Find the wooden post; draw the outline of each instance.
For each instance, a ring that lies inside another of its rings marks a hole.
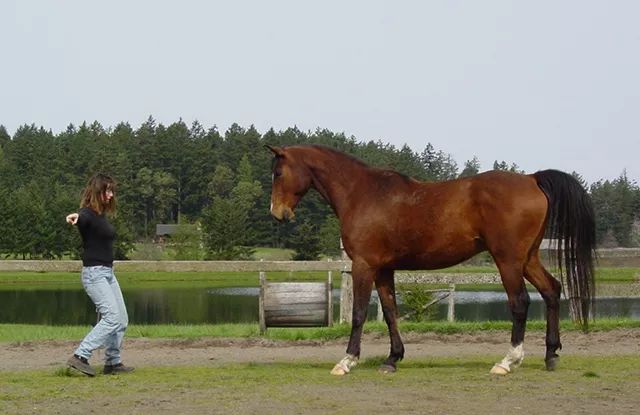
[[[343,271],[341,274],[340,306],[340,323],[350,323],[351,321],[353,309],[353,292],[352,277],[350,273]]]
[[[333,320],[332,285],[332,271],[328,271],[327,292],[327,326],[332,328],[333,324]]]
[[[340,311],[339,324],[351,322],[353,306],[353,287],[351,274],[344,269],[341,273],[340,307]],[[346,253],[341,238],[340,240],[341,256],[342,260],[348,260],[348,257]]]
[[[455,319],[455,312],[454,308],[455,304],[454,298],[455,292],[455,285],[456,284],[453,283],[449,284],[449,291],[448,304],[447,321],[452,323]]]
[[[260,282],[259,303],[259,326],[260,334],[264,334],[266,331],[266,325],[264,307],[264,302],[265,286],[266,280],[264,270],[259,273]]]

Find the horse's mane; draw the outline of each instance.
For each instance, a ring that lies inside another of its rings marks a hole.
[[[303,148],[312,148],[324,153],[329,153],[337,158],[345,159],[349,162],[357,166],[370,171],[386,178],[396,178],[401,179],[404,181],[416,181],[416,179],[389,168],[376,167],[368,164],[353,155],[343,152],[335,148],[323,145],[313,144],[311,145],[302,145],[296,147]]]

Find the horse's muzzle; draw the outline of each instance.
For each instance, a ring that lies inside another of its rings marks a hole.
[[[294,220],[295,215],[293,211],[293,210],[287,207],[282,207],[278,209],[273,209],[271,210],[271,214],[274,218],[280,222],[286,221],[291,222],[295,221]]]

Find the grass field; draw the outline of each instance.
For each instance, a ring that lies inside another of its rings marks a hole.
[[[640,356],[614,356],[594,359],[589,357],[566,357],[561,368],[554,372],[543,371],[540,364],[525,365],[506,377],[493,377],[486,371],[499,356],[475,356],[471,358],[440,358],[417,360],[402,364],[402,370],[390,375],[379,374],[376,369],[382,359],[378,357],[366,360],[347,377],[329,376],[326,364],[258,363],[222,365],[204,363],[197,367],[144,367],[129,375],[88,378],[62,368],[23,372],[0,372],[0,414],[44,413],[107,413],[248,414],[252,413],[269,414],[470,414],[522,413],[533,414],[553,413],[608,414],[634,413],[640,402]]]

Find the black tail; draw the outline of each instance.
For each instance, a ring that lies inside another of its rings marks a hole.
[[[549,237],[557,239],[557,263],[563,283],[563,265],[565,270],[572,317],[587,331],[588,322],[595,296],[594,268],[595,248],[595,218],[592,204],[589,196],[586,191],[575,178],[568,174],[554,170],[544,170],[534,174],[538,184],[547,197],[549,204],[547,222]]]

